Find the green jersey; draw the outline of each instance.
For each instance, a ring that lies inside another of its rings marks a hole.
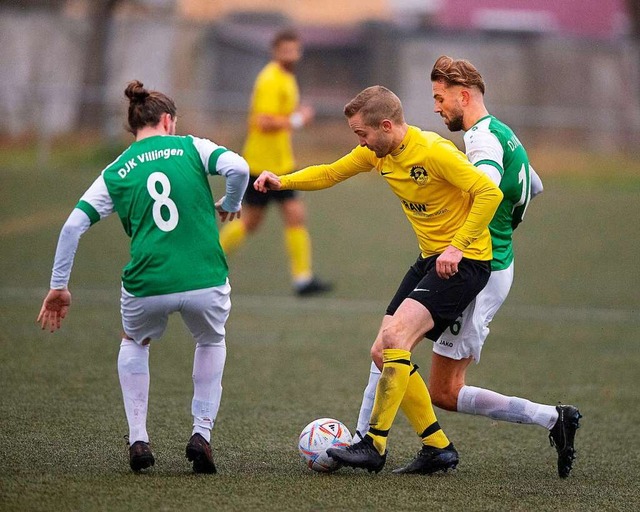
[[[493,251],[492,270],[504,270],[511,264],[514,258],[512,242],[513,230],[523,219],[531,197],[531,176],[528,156],[522,144],[510,128],[495,117],[488,115],[481,119],[465,133],[464,138],[467,157],[476,166],[481,168],[497,182],[504,196],[489,226],[492,242]]]
[[[228,267],[219,241],[214,202],[207,178],[207,174],[221,174],[227,177],[227,193],[223,207],[228,211],[238,211],[246,185],[248,169],[244,160],[234,153],[208,140],[189,136],[154,136],[135,142],[104,170],[99,178],[85,194],[76,207],[86,213],[92,224],[114,211],[118,214],[126,234],[131,238],[130,261],[123,269],[122,278],[123,287],[134,296],[153,296],[219,286],[227,281]]]

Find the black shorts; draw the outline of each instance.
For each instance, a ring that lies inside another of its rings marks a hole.
[[[297,197],[298,193],[294,190],[268,191],[264,193],[254,190],[254,183],[258,176],[251,176],[245,193],[243,202],[248,205],[262,207],[266,207],[271,201],[282,202]]]
[[[419,302],[427,308],[434,320],[435,326],[424,335],[433,341],[437,340],[444,330],[454,323],[467,306],[486,285],[491,272],[490,261],[482,261],[463,258],[458,265],[458,272],[449,279],[441,279],[436,272],[436,260],[439,255],[435,255],[428,258],[419,257],[417,261],[411,266],[386,310],[387,315],[393,315],[405,298],[411,298]]]

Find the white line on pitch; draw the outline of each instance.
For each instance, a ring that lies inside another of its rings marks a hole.
[[[383,315],[387,304],[385,300],[360,299],[356,298],[298,298],[289,296],[249,295],[236,294],[232,294],[232,299],[236,313],[240,310],[250,310],[254,313],[266,313],[297,314],[301,312],[322,312],[336,314],[378,314]],[[640,324],[640,309],[623,309],[588,306],[575,307],[569,306],[535,305],[511,305],[507,303],[499,310],[498,317],[507,317],[546,321],[566,322],[571,321]],[[111,289],[99,288],[95,289],[83,288],[73,288],[74,302],[78,304],[112,304],[118,308],[120,294],[117,288]],[[33,303],[33,307],[38,309],[47,289],[36,288],[2,287],[0,291],[0,303]]]

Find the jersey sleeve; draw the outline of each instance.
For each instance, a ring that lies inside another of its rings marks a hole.
[[[492,133],[488,131],[477,131],[473,132],[467,132],[464,137],[466,152],[469,161],[487,175],[499,186],[501,178],[504,173],[504,169],[502,164],[504,155],[504,150],[497,137]]]
[[[375,164],[372,157],[373,152],[365,148],[357,147],[348,154],[331,164],[316,165],[310,166],[293,173],[286,175],[280,177],[282,189],[311,190],[318,190],[328,188],[349,178],[363,172],[371,171]]]
[[[226,188],[225,197],[221,207],[228,212],[236,212],[240,210],[243,197],[246,190],[249,178],[249,166],[245,159],[239,155],[231,151],[226,151],[219,156],[216,163],[216,172],[226,178]]]
[[[83,195],[63,226],[60,233],[55,255],[50,284],[50,289],[63,289],[67,287],[80,238],[91,226],[114,211],[114,204],[109,194],[102,173]]]
[[[245,159],[236,153],[216,144],[208,139],[191,136],[194,145],[199,155],[206,173],[212,175],[220,175],[226,177],[226,192],[222,207],[225,211],[232,212],[236,212],[240,210],[241,204],[247,185],[249,177],[249,166]]]
[[[115,207],[108,190],[102,173],[83,195],[76,206],[76,209],[82,210],[90,220],[92,225],[114,212]]]
[[[488,226],[503,197],[502,193],[496,184],[485,174],[477,170],[455,146],[452,142],[443,139],[434,145],[432,168],[451,184],[470,194],[473,201],[470,211],[465,222],[455,235],[451,243],[456,248],[463,250],[479,237]]]

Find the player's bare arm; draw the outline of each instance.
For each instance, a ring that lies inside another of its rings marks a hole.
[[[51,289],[48,293],[44,300],[39,314],[36,321],[41,325],[42,330],[49,329],[52,333],[61,327],[61,321],[65,318],[71,303],[71,295],[68,289]]]
[[[254,186],[255,190],[260,192],[265,193],[270,190],[281,190],[281,185],[280,178],[272,172],[268,171],[263,171],[255,181]]]

